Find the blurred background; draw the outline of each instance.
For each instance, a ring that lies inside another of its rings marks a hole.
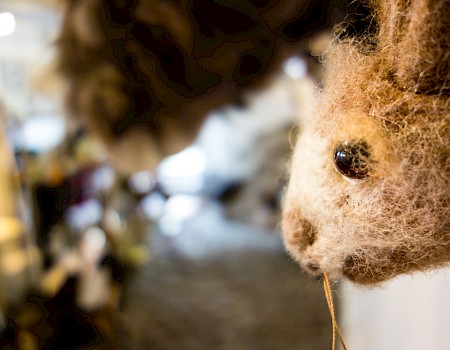
[[[268,86],[245,93],[242,105],[226,105],[210,112],[194,142],[182,151],[163,159],[156,169],[125,174],[117,171],[110,163],[107,152],[96,138],[65,117],[63,101],[65,85],[55,74],[55,46],[63,19],[57,1],[0,0],[0,190],[0,349],[231,349],[322,349],[331,347],[331,322],[321,284],[311,279],[285,254],[279,232],[280,202],[288,174],[289,158],[301,118],[311,115],[316,91],[321,85],[321,68],[316,56],[326,48],[331,24],[346,18],[352,10],[346,1],[331,2],[325,9],[330,13],[329,26],[314,33],[282,63]],[[334,284],[342,329],[350,349],[450,349],[449,273],[444,271],[432,276],[401,279],[379,291],[362,290],[346,284]],[[416,338],[413,329],[421,329]]]

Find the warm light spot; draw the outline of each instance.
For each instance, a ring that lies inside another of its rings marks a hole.
[[[22,232],[23,228],[23,227],[21,223],[17,218],[11,217],[0,217],[0,244],[3,244],[9,241],[19,238]]]
[[[28,260],[27,255],[21,251],[15,250],[10,252],[4,253],[0,261],[0,267],[3,274],[9,276],[15,275],[20,273],[26,268]]]

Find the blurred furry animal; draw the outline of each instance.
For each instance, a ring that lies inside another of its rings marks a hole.
[[[279,63],[301,47],[302,39],[328,26],[336,17],[335,8],[345,8],[346,1],[302,0],[279,1],[275,0],[103,0],[67,1],[59,45],[60,70],[68,84],[67,103],[69,112],[105,143],[112,160],[120,170],[133,171],[155,167],[162,157],[180,150],[192,142],[208,112],[226,103],[238,103],[243,91],[250,87],[260,86],[277,68]]]
[[[335,279],[342,275],[359,284],[377,284],[401,274],[438,268],[450,263],[450,111],[449,106],[450,80],[449,67],[450,49],[450,0],[381,0],[372,2],[374,31],[357,40],[345,39],[334,44],[326,55],[327,78],[314,117],[305,121],[293,155],[290,182],[286,191],[283,206],[283,228],[285,244],[292,256],[311,274],[319,276],[324,272]]]

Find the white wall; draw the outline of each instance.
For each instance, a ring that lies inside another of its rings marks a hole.
[[[426,274],[418,274],[411,276],[404,276],[386,284],[381,288],[370,290],[356,287],[348,282],[344,282],[341,287],[339,300],[341,308],[340,315],[340,326],[349,350],[450,350],[450,267],[439,271]]]

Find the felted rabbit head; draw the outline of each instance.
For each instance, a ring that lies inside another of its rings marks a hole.
[[[311,274],[321,276],[324,272],[333,279],[343,276],[358,284],[376,284],[402,274],[419,270],[423,271],[444,266],[450,262],[450,78],[449,70],[450,47],[450,0],[382,0],[372,3],[375,31],[359,40],[344,39],[333,45],[326,56],[327,78],[314,116],[303,122],[292,160],[290,180],[283,203],[283,234],[287,250]]]

